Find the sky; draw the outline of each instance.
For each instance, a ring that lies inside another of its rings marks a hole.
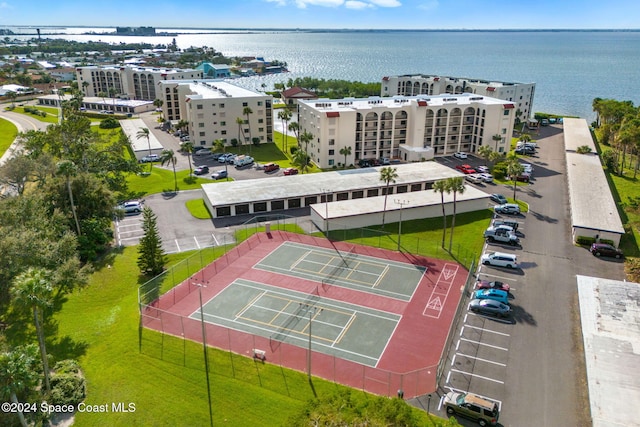
[[[634,0],[372,0],[144,0],[0,0],[0,27],[21,25],[30,26],[152,26],[158,28],[234,28],[371,29],[635,29],[640,28],[640,1]]]

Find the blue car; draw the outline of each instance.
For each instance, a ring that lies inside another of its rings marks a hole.
[[[498,289],[494,289],[490,288],[491,289],[482,289],[476,290],[473,294],[473,299],[489,299],[493,300],[498,301],[504,304],[508,304],[509,302],[508,297],[508,293],[502,290]]]

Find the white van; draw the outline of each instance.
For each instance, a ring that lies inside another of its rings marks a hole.
[[[511,268],[518,268],[517,255],[513,254],[498,252],[495,252],[482,255],[481,260],[482,264],[487,265],[502,267]]]

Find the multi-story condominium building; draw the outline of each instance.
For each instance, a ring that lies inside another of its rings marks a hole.
[[[212,80],[194,80],[188,81],[166,80],[159,83],[159,99],[163,100],[163,111],[165,119],[175,123],[181,120],[187,120],[190,139],[196,147],[211,147],[214,140],[222,139],[226,143],[231,143],[234,138],[242,145],[252,143],[257,138],[258,143],[273,142],[272,115],[272,97],[263,93],[254,92],[222,81]]]
[[[108,65],[110,66],[89,66],[76,68],[76,75],[79,87],[87,97],[96,97],[105,94],[109,97],[117,96],[121,98],[152,101],[160,97],[157,93],[158,83],[163,80],[185,80],[203,79],[202,70],[186,69],[188,70],[172,69],[150,68],[133,66]]]
[[[381,97],[400,95],[405,96],[454,94],[469,93],[501,99],[514,103],[516,108],[516,118],[524,122],[531,117],[533,113],[532,109],[535,89],[535,83],[496,82],[487,80],[430,75],[408,75],[383,77],[381,88]]]
[[[428,160],[436,156],[450,155],[459,151],[475,153],[481,145],[488,145],[495,151],[507,153],[513,131],[515,104],[503,100],[465,93],[459,95],[375,97],[370,98],[333,100],[325,99],[299,101],[299,124],[301,133],[306,131],[313,135],[313,139],[302,147],[320,167],[327,168],[344,163],[346,151],[346,165],[354,164],[363,159],[395,158],[404,161],[415,161]]]

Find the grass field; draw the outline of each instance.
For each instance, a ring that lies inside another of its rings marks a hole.
[[[190,200],[185,203],[186,206],[191,215],[199,219],[209,219],[212,217],[206,207],[203,199],[196,199],[194,200]]]
[[[0,157],[4,154],[11,145],[17,135],[18,131],[15,125],[9,121],[4,119],[0,118]]]
[[[32,114],[25,112],[24,107],[20,106],[16,106],[12,111],[16,113],[23,114],[36,119],[42,122],[49,123],[59,123],[59,109],[51,107],[32,106],[30,107],[35,108],[40,111],[43,111],[48,114],[44,117]]]
[[[142,164],[141,167],[144,172],[140,174],[130,174],[127,178],[128,185],[130,190],[141,195],[146,195],[160,193],[170,193],[174,191],[174,177],[173,170],[161,168],[154,163],[151,174],[147,174],[149,170],[149,164]],[[190,175],[189,169],[176,172],[178,190],[200,189],[202,184],[206,184],[226,181],[222,180],[218,181],[209,179],[201,178]]]

